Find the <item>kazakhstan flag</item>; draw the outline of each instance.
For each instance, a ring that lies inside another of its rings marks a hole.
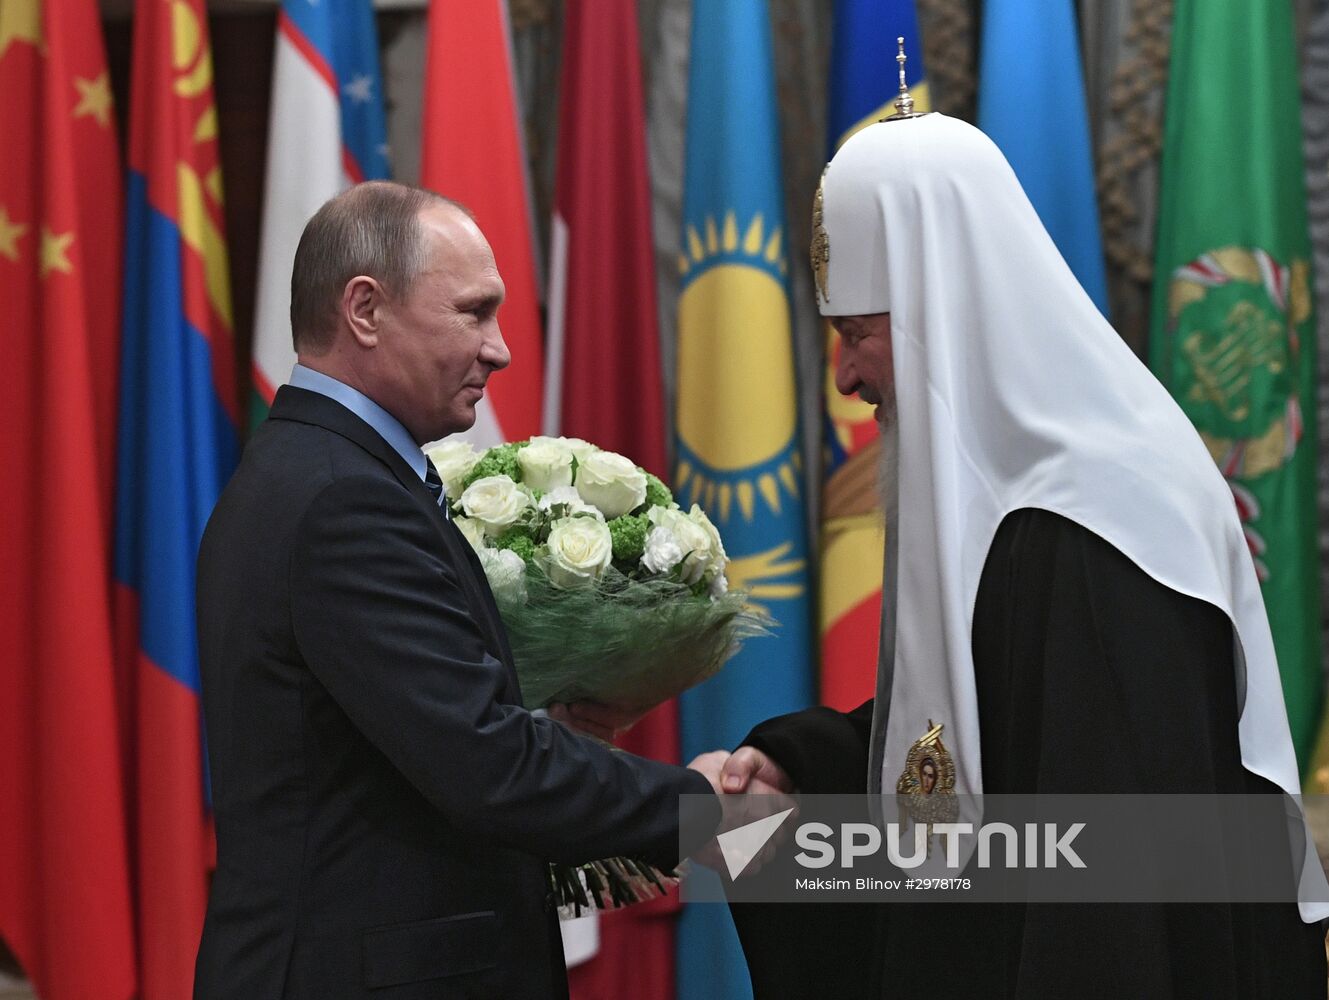
[[[788,264],[770,22],[765,0],[695,0],[692,25],[679,315],[676,491],[680,504],[700,503],[719,527],[730,558],[730,586],[744,589],[780,623],[774,636],[752,641],[717,676],[680,699],[684,759],[707,750],[734,747],[758,721],[810,705],[813,691],[806,529],[787,280]],[[747,976],[728,911],[718,904],[699,903],[686,906],[679,932],[679,996],[722,1000],[751,995]]]

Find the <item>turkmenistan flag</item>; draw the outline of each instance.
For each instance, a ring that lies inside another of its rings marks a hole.
[[[1298,763],[1304,769],[1319,714],[1321,682],[1315,480],[1315,344],[1296,55],[1290,3],[1273,0],[1177,0],[1162,163],[1162,188],[1150,349],[1150,364],[1197,427],[1232,488],[1261,582],[1273,633]]]
[[[1329,168],[1329,90],[1319,82],[1329,77],[1329,5],[1321,5],[1303,41],[1302,86],[1302,117],[1305,134],[1305,153],[1309,213],[1315,263],[1316,287],[1323,302],[1329,282]],[[1329,717],[1322,715],[1314,751],[1303,782],[1303,790],[1309,794],[1329,794]],[[1319,327],[1325,327],[1325,314],[1319,313]]]

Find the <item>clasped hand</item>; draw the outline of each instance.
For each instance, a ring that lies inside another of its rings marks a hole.
[[[718,750],[697,756],[687,767],[703,775],[726,804],[724,829],[732,829],[795,805],[786,797],[796,792],[792,781],[780,766],[759,749],[744,745],[734,753]],[[590,736],[612,743],[616,737],[636,723],[649,709],[627,708],[583,700],[569,703],[551,703],[546,710],[550,718]],[[693,855],[697,861],[717,871],[726,870],[717,841],[713,839]],[[769,861],[785,838],[782,829],[744,869],[744,875],[753,874]],[[734,798],[745,793],[759,798],[740,800]]]
[[[792,781],[779,765],[761,751],[751,746],[745,746],[733,753],[719,750],[699,755],[687,766],[706,777],[725,807],[723,829],[732,829],[797,806],[788,796],[796,792]],[[786,837],[787,823],[763,847],[741,872],[745,876],[751,876],[771,860]],[[727,871],[718,842],[714,838],[691,856],[698,862],[718,872]],[[746,792],[748,797],[738,798]]]

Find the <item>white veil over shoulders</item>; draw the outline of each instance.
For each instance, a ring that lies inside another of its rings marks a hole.
[[[910,748],[933,720],[944,724],[959,793],[981,793],[980,738],[971,643],[974,603],[984,563],[1000,521],[1011,511],[1031,506],[1064,515],[1105,539],[1161,584],[1221,608],[1235,625],[1240,752],[1243,766],[1297,796],[1300,787],[1269,625],[1258,582],[1230,489],[1184,413],[1100,314],[1058,252],[1001,153],[983,133],[959,120],[935,114],[869,125],[847,141],[827,167],[818,199],[825,244],[827,259],[817,278],[823,315],[890,313],[898,418],[899,497],[894,594],[886,593],[884,650],[895,650],[882,756],[882,788],[892,789]],[[1308,835],[1300,912],[1307,922],[1329,916],[1329,895]]]

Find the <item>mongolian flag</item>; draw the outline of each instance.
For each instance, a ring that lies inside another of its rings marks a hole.
[[[146,1000],[189,996],[206,900],[206,877],[214,856],[204,762],[194,610],[195,554],[206,520],[237,459],[237,421],[228,266],[222,224],[222,190],[210,49],[203,0],[138,0],[134,29],[114,574],[129,727],[139,939],[142,943],[141,995]]]
[[[679,304],[676,496],[685,507],[698,502],[719,528],[730,556],[729,581],[779,621],[774,635],[750,641],[716,676],[681,698],[683,760],[718,747],[734,747],[757,722],[808,706],[813,696],[811,624],[808,589],[808,559],[787,277],[788,264],[770,20],[765,0],[697,0],[693,7],[684,190],[683,249],[678,259],[682,290]],[[678,936],[678,994],[691,1000],[745,996],[749,979],[728,911],[714,904],[685,906]]]
[[[355,182],[388,177],[386,132],[375,20],[370,0],[283,0],[277,23],[253,350],[253,389],[250,401],[250,431],[266,416],[277,387],[287,381],[295,361],[289,317],[291,272],[296,248],[305,224],[323,203]]]
[[[628,456],[655,474],[667,478],[665,421],[657,309],[656,280],[637,17],[634,0],[569,0],[565,14],[554,214],[551,239],[545,434],[580,437]],[[569,989],[574,1000],[632,996],[645,1000],[674,998],[674,928],[679,906],[674,895],[600,915],[598,955],[572,969]],[[625,749],[656,759],[677,762],[679,756],[678,709],[672,701],[647,715],[619,743]],[[574,921],[564,925],[569,963],[576,957],[571,927],[590,928]]]
[[[0,631],[6,639],[0,664],[0,934],[45,1000],[127,1000],[137,992],[133,917],[110,607],[109,569],[123,180],[114,129],[112,100],[98,9],[94,0],[0,0],[0,130],[8,145],[0,164],[0,288],[5,289],[8,349],[0,374],[0,439],[10,475],[0,495]]]
[[[1107,313],[1107,289],[1096,197],[1096,187],[1074,0],[986,0],[983,4],[978,117],[980,126],[1002,150],[1043,223],[1077,279],[1102,312]]]
[[[514,80],[506,0],[430,0],[422,138],[421,184],[470,208],[492,248],[507,292],[500,314],[503,335],[512,356],[511,366],[490,382],[472,428],[459,436],[484,447],[541,433],[543,357],[531,209],[521,122]]]
[[[883,520],[876,488],[879,453],[878,430],[872,406],[855,397],[842,397],[835,388],[835,373],[839,359],[839,338],[826,326],[824,482],[822,500],[820,603],[821,656],[820,697],[823,704],[849,711],[874,695],[879,643],[884,541]],[[892,113],[899,86],[899,64],[883,55],[897,50],[896,38],[904,38],[906,81],[918,112],[930,110],[914,0],[837,0],[834,15],[829,88],[829,157],[857,130]]]
[[[1175,10],[1162,158],[1160,208],[1149,352],[1150,366],[1194,423],[1231,488],[1261,584],[1274,641],[1293,742],[1301,770],[1307,767],[1321,704],[1321,615],[1316,502],[1316,339],[1294,28],[1290,4],[1225,0],[1178,0]]]

